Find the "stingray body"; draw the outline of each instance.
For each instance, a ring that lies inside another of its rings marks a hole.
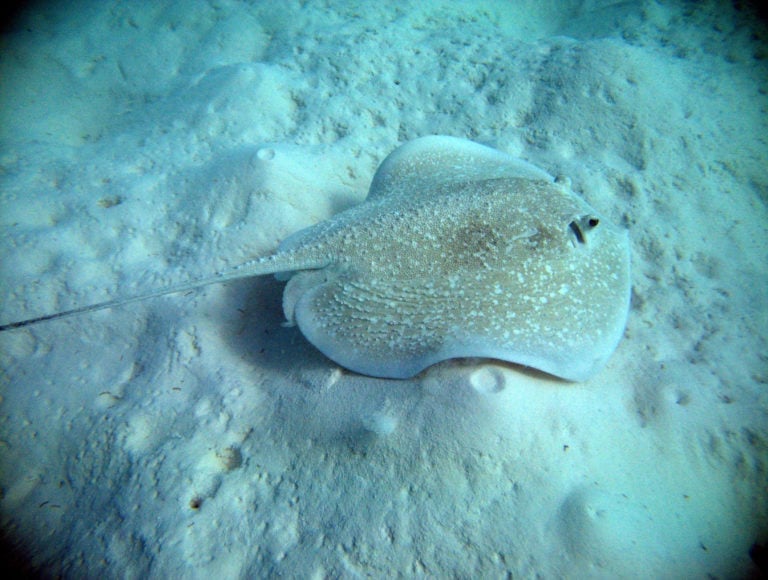
[[[604,365],[621,338],[627,317],[630,290],[628,238],[570,190],[542,170],[487,147],[456,138],[434,136],[410,141],[392,153],[376,171],[366,202],[286,238],[275,253],[210,278],[159,291],[154,296],[236,278],[273,273],[287,281],[283,299],[284,315],[324,354],[346,368],[369,376],[408,379],[435,362],[458,357],[489,357],[526,365],[569,380],[586,380]],[[101,304],[34,320],[38,321],[138,300],[147,296]],[[4,326],[2,330],[29,324],[25,321]]]

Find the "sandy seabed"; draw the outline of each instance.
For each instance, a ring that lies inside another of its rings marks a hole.
[[[181,2],[168,6],[93,0],[32,5],[5,31],[0,48],[0,323],[55,312],[203,276],[270,252],[285,236],[361,202],[378,163],[401,142],[438,133],[477,140],[571,179],[575,192],[631,234],[633,301],[625,336],[605,370],[585,383],[571,383],[487,359],[442,362],[407,382],[351,374],[319,353],[296,329],[282,326],[281,283],[270,277],[248,279],[0,334],[0,519],[10,563],[46,576],[197,577],[574,577],[736,578],[758,573],[752,560],[768,540],[768,347],[768,34],[756,15],[725,2],[447,2]]]

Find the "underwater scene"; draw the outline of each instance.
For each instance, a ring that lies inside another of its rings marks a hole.
[[[4,9],[0,46],[0,567],[10,577],[262,578],[758,578],[768,573],[768,33],[764,11],[739,1],[336,0],[135,2],[77,0],[28,2]]]

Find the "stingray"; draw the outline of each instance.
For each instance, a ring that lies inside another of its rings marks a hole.
[[[451,137],[431,136],[408,142],[391,153],[378,168],[364,203],[287,237],[273,254],[252,260],[221,273],[135,297],[124,298],[0,326],[3,331],[243,277],[272,274],[285,281],[283,308],[288,325],[296,325],[316,348],[343,367],[365,375],[388,378],[409,378],[437,362],[455,358],[492,358],[534,368],[567,380],[582,381],[596,373],[608,360],[622,336],[628,314],[630,290],[628,234],[614,226],[570,190],[567,184],[533,165],[477,143]]]

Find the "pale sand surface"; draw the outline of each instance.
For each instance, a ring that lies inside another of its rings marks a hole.
[[[578,385],[489,360],[440,363],[410,381],[372,379],[344,371],[313,348],[296,329],[282,327],[281,284],[271,277],[237,282],[0,334],[0,521],[6,538],[36,571],[75,577],[381,577],[429,575],[435,577],[740,577],[750,572],[750,546],[767,541],[768,401],[767,395],[768,263],[768,85],[766,35],[759,22],[725,2],[515,2],[376,2],[283,2],[279,3],[195,2],[142,11],[133,3],[93,1],[34,8],[4,35],[0,57],[0,323],[53,312],[202,276],[271,251],[286,236],[363,200],[376,165],[401,142],[428,134],[455,135],[493,146],[571,179],[575,192],[631,234],[633,296],[626,336],[603,372]]]

